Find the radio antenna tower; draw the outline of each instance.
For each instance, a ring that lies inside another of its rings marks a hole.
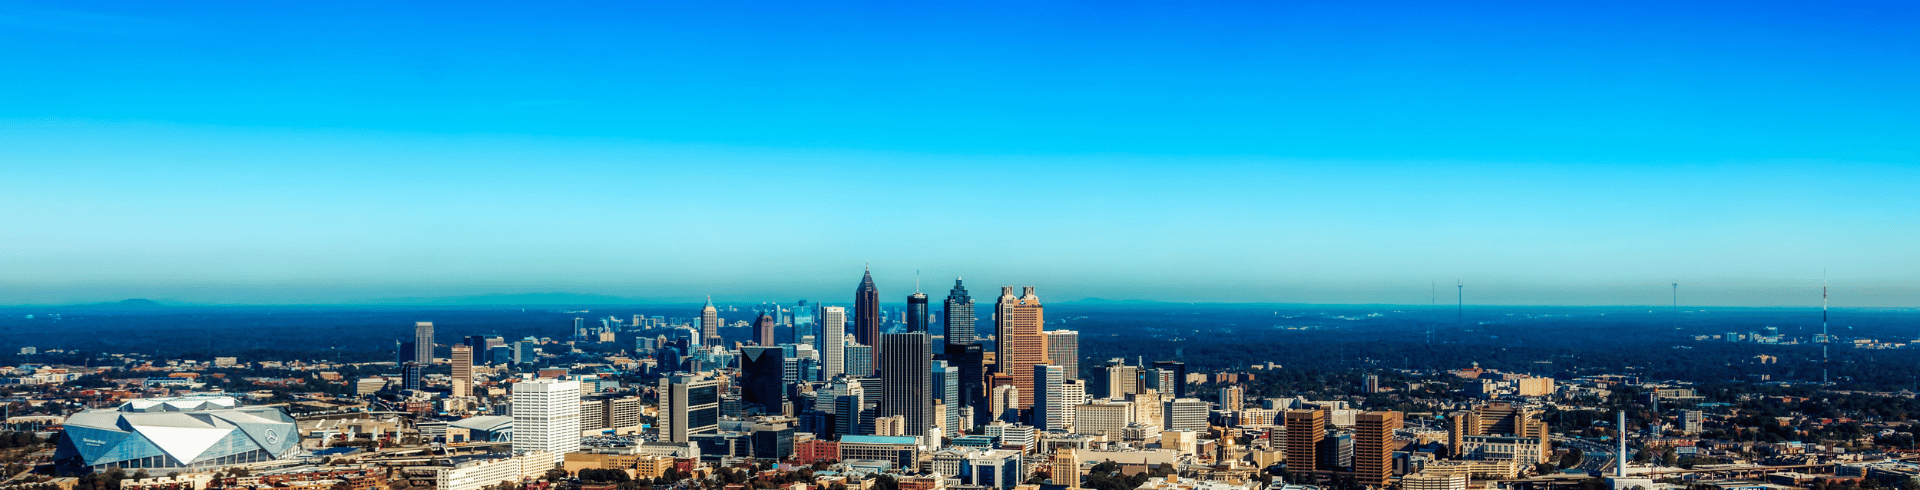
[[[1821,337],[1822,351],[1822,385],[1828,384],[1828,371],[1829,367],[1828,346],[1830,342],[1828,327],[1828,286],[1825,272],[1823,269],[1822,306],[1822,333]]]
[[[1430,281],[1430,311],[1437,306],[1437,281]],[[1426,333],[1426,343],[1431,344],[1433,339],[1434,327],[1435,322],[1430,313],[1429,318],[1429,324]]]
[[[1457,327],[1464,328],[1463,317],[1463,284],[1458,280],[1456,281],[1457,295],[1457,320],[1456,318]]]
[[[1672,298],[1673,327],[1677,332],[1680,328],[1678,325],[1679,312],[1677,306],[1677,289],[1678,285],[1676,281],[1672,285],[1673,294]]]

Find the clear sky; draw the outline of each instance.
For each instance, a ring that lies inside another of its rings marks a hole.
[[[383,298],[561,291],[678,301],[849,300],[863,263],[871,260],[884,298],[904,298],[918,269],[937,297],[960,274],[985,298],[999,285],[1036,285],[1045,299],[1426,304],[1432,285],[1466,281],[1469,304],[1664,304],[1675,280],[1687,305],[1816,305],[1822,269],[1835,281],[1835,305],[1920,306],[1920,2],[1780,2],[1158,2],[896,1],[874,2],[447,2],[0,2],[0,305],[146,299],[198,303],[332,303]]]

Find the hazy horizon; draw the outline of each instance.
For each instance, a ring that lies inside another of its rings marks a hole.
[[[503,291],[395,296],[352,296],[365,288],[342,288],[327,294],[307,289],[286,291],[200,289],[197,296],[136,295],[41,302],[0,303],[0,308],[91,305],[138,299],[183,306],[386,306],[581,305],[623,304],[640,305],[697,305],[705,301],[706,295],[642,294],[548,290]],[[1465,306],[1667,307],[1674,303],[1671,284],[1580,286],[1557,285],[1469,284],[1463,293]],[[1145,302],[1176,304],[1352,306],[1453,306],[1457,302],[1452,282],[1430,289],[1393,291],[1392,297],[1399,301],[1366,301],[1361,298],[1376,293],[1338,287],[1283,289],[1297,299],[1252,297],[1168,299],[1164,297],[1128,297],[1075,294],[1073,290],[1054,291],[1042,285],[1035,286],[1044,303]],[[1678,290],[1680,307],[1782,307],[1819,308],[1822,286],[1775,283],[1764,285],[1735,286],[1682,284]],[[1912,304],[1898,304],[1920,293],[1899,284],[1829,286],[1833,308],[1913,308]],[[852,305],[851,289],[837,294],[802,295],[718,293],[712,296],[717,304],[738,306],[772,302],[790,306],[801,299],[813,304]],[[978,304],[991,304],[999,294],[999,287],[968,283],[969,294]],[[879,281],[883,304],[905,304],[904,297],[913,291],[909,281],[894,295],[885,281]],[[922,288],[937,305],[947,294],[951,281],[938,288]],[[497,303],[483,302],[490,297],[515,300]],[[618,301],[597,303],[583,299],[606,298]]]

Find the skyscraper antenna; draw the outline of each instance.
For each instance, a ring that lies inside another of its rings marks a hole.
[[[920,294],[920,270],[916,269],[915,284],[915,292]]]

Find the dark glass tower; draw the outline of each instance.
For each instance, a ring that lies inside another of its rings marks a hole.
[[[925,333],[931,335],[928,323],[930,313],[928,299],[926,294],[917,291],[908,297],[905,322],[907,332]]]
[[[944,333],[946,343],[964,345],[975,344],[975,329],[974,302],[964,287],[960,278],[956,278],[956,282],[945,301]]]
[[[945,359],[958,370],[959,406],[974,407],[976,414],[982,416],[987,413],[986,378],[983,347],[977,343],[975,332],[974,302],[963,285],[961,278],[957,278],[944,303]]]
[[[931,359],[929,353],[929,335],[919,332],[887,334],[882,339],[879,367],[882,391],[878,412],[879,416],[904,416],[907,436],[927,436],[933,423]]]
[[[880,319],[879,296],[868,269],[865,273],[861,282],[856,290],[854,318],[855,339],[858,343],[884,350],[879,344],[880,336]]]
[[[770,414],[782,414],[782,407],[786,400],[784,376],[785,359],[782,347],[751,346],[742,348],[740,357],[743,402],[762,406]]]

